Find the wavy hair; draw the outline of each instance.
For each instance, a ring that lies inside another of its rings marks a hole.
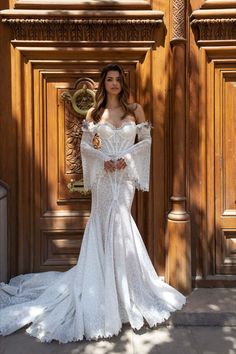
[[[118,97],[120,105],[123,109],[124,113],[120,119],[124,119],[128,114],[135,116],[134,113],[135,108],[130,108],[128,105],[128,101],[129,93],[128,86],[126,82],[125,75],[123,68],[120,65],[113,63],[107,65],[102,69],[99,82],[98,88],[95,97],[95,102],[93,111],[91,112],[91,116],[94,122],[97,123],[99,122],[106,106],[107,100],[107,93],[105,87],[105,82],[106,76],[109,71],[118,71],[120,75],[121,90]]]

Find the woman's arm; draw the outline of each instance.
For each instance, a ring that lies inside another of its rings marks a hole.
[[[146,120],[144,111],[141,105],[137,103],[136,104],[136,109],[134,111],[136,122],[137,124],[144,123]]]
[[[146,121],[144,112],[141,105],[137,105],[135,112],[137,122],[136,123],[138,142],[127,149],[123,156],[121,156],[124,161],[129,177],[135,181],[136,188],[148,191],[149,189],[150,165],[151,143],[151,124]]]

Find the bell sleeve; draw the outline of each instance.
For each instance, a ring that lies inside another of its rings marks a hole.
[[[151,130],[152,126],[148,121],[143,123],[137,124],[137,130],[138,142],[131,147],[126,152],[122,157],[123,157],[127,165],[126,167],[129,178],[135,181],[135,187],[140,190],[145,191],[149,191],[150,167],[151,143]]]
[[[97,181],[99,177],[104,175],[106,172],[104,168],[104,162],[110,160],[110,157],[101,151],[97,149],[95,149],[92,143],[93,137],[95,133],[95,129],[88,124],[87,122],[83,122],[82,131],[83,131],[81,141],[80,148],[82,164],[83,174],[84,190],[87,191],[92,189],[92,187]]]

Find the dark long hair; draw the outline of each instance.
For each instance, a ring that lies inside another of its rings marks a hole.
[[[137,108],[130,108],[128,105],[128,101],[129,93],[128,86],[126,82],[125,75],[123,68],[120,65],[113,63],[107,65],[102,69],[101,73],[98,87],[95,98],[94,110],[91,112],[91,116],[94,122],[96,123],[100,120],[107,103],[107,93],[105,87],[105,82],[106,76],[109,71],[118,71],[120,75],[121,90],[119,94],[119,102],[124,112],[124,113],[120,119],[124,119],[128,114],[134,115],[134,110]]]

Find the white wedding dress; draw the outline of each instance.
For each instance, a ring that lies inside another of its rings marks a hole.
[[[97,124],[84,122],[81,146],[81,152],[85,190],[92,189],[92,204],[91,215],[85,229],[80,253],[77,265],[65,272],[49,272],[21,275],[11,279],[9,284],[0,283],[0,335],[7,335],[28,324],[27,333],[45,342],[56,340],[62,343],[87,339],[106,338],[119,333],[123,323],[129,322],[133,328],[139,329],[144,325],[144,318],[151,327],[169,318],[171,312],[181,308],[185,302],[185,297],[158,277],[150,260],[141,236],[131,215],[131,206],[136,188],[148,191],[149,184],[150,150],[151,143],[150,126],[147,122],[139,124],[132,122],[124,122],[119,129],[108,123]],[[104,161],[123,157],[128,165],[125,169],[113,172],[105,172],[104,167]],[[96,150],[91,142],[95,133],[99,134],[101,141],[101,148]],[[138,143],[134,142],[138,134]]]

